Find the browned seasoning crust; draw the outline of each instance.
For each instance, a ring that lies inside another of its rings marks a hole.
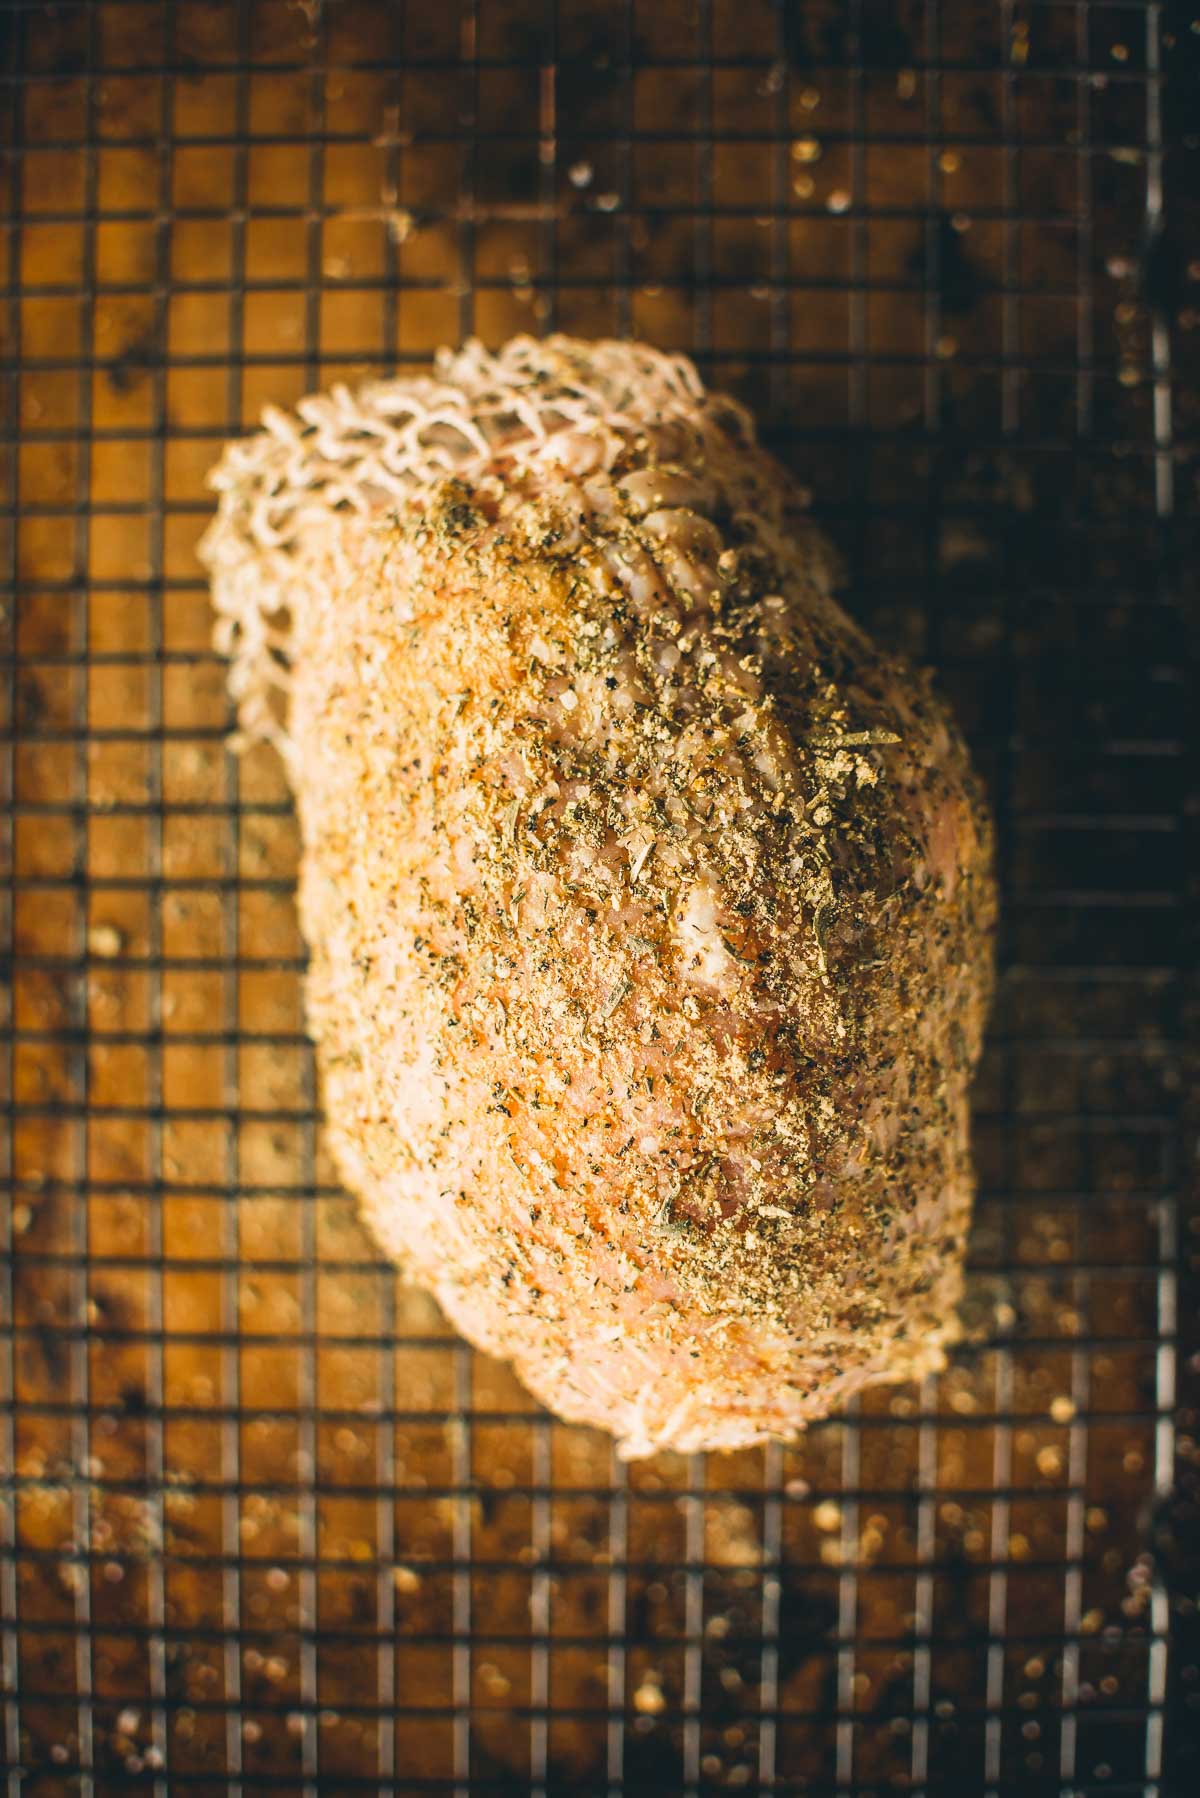
[[[989,992],[994,911],[990,826],[956,729],[922,676],[879,654],[830,597],[831,558],[789,478],[753,444],[743,413],[697,392],[690,406],[589,435],[577,417],[530,452],[518,423],[397,507],[377,502],[311,542],[287,637],[291,700],[284,740],[304,833],[301,916],[313,957],[307,997],[335,1151],[377,1237],[474,1343],[511,1360],[530,1389],[561,1416],[613,1430],[627,1454],[733,1446],[791,1433],[869,1383],[934,1369],[952,1337],[971,1193],[966,1100]],[[590,347],[557,340],[536,379],[585,385]]]

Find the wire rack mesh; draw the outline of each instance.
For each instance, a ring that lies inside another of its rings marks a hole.
[[[546,0],[12,4],[4,9],[7,774],[11,777],[11,1023],[5,1039],[12,1169],[0,1302],[0,1737],[8,1791],[515,1793],[1173,1793],[1193,1665],[1169,1658],[1170,1604],[1151,1525],[1173,1482],[1187,707],[1174,494],[1186,476],[1172,435],[1190,270],[1163,171],[1195,144],[1167,77],[1185,25],[1156,5],[688,0],[553,6]],[[194,545],[208,512],[204,471],[267,402],[425,358],[442,341],[556,327],[680,346],[757,409],[769,440],[802,474],[851,567],[850,604],[882,638],[937,666],[995,796],[1005,897],[1002,988],[975,1102],[980,1184],[965,1345],[943,1377],[874,1394],[792,1447],[622,1466],[607,1440],[542,1415],[503,1368],[469,1352],[372,1251],[324,1153],[299,993],[293,814],[270,754],[227,752],[229,713]]]

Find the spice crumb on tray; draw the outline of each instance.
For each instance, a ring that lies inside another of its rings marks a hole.
[[[835,601],[836,561],[792,479],[759,448],[743,408],[704,389],[691,363],[636,344],[548,339],[441,355],[433,374],[311,397],[226,453],[214,476],[221,504],[203,546],[243,735],[276,743],[295,792],[303,840],[299,910],[311,957],[307,1000],[335,1156],[377,1239],[476,1345],[509,1359],[534,1394],[564,1418],[612,1430],[626,1456],[738,1446],[792,1434],[868,1385],[936,1369],[954,1335],[972,1190],[966,1103],[990,989],[995,902],[990,824],[956,727],[924,676],[876,650]]]

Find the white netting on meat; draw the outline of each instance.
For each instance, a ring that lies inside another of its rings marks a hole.
[[[750,416],[727,396],[710,399],[691,360],[635,343],[551,338],[517,337],[494,354],[473,339],[459,352],[440,351],[430,376],[408,376],[307,396],[290,412],[268,406],[260,433],[229,445],[209,479],[219,496],[218,511],[198,549],[212,576],[217,648],[231,660],[229,686],[246,736],[267,738],[289,754],[278,701],[286,691],[293,628],[308,584],[337,575],[347,523],[417,503],[446,478],[476,479],[501,457],[511,471],[567,463],[577,474],[609,467],[632,437],[682,428],[685,440],[672,446],[678,454],[717,431],[753,440]]]

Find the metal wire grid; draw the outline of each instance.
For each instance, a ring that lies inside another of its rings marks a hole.
[[[1169,329],[1137,287],[1145,247],[1162,225],[1162,8],[1097,5],[693,6],[93,4],[10,8],[7,372],[19,437],[11,460],[12,1174],[0,1332],[0,1639],[7,1788],[441,1792],[846,1791],[1162,1793],[1168,1601],[1145,1556],[1144,1507],[1171,1485],[1177,1152],[1171,1044],[1181,950],[1182,659],[1168,540],[1175,474]],[[973,1343],[943,1378],[872,1398],[795,1449],[622,1468],[605,1441],[551,1422],[378,1265],[324,1159],[299,1008],[290,811],[270,759],[223,752],[227,715],[192,546],[206,510],[201,472],[265,401],[422,357],[437,340],[555,326],[676,342],[755,403],[850,557],[856,606],[879,632],[940,666],[997,797],[1006,893],[1005,985],[979,1094]]]

